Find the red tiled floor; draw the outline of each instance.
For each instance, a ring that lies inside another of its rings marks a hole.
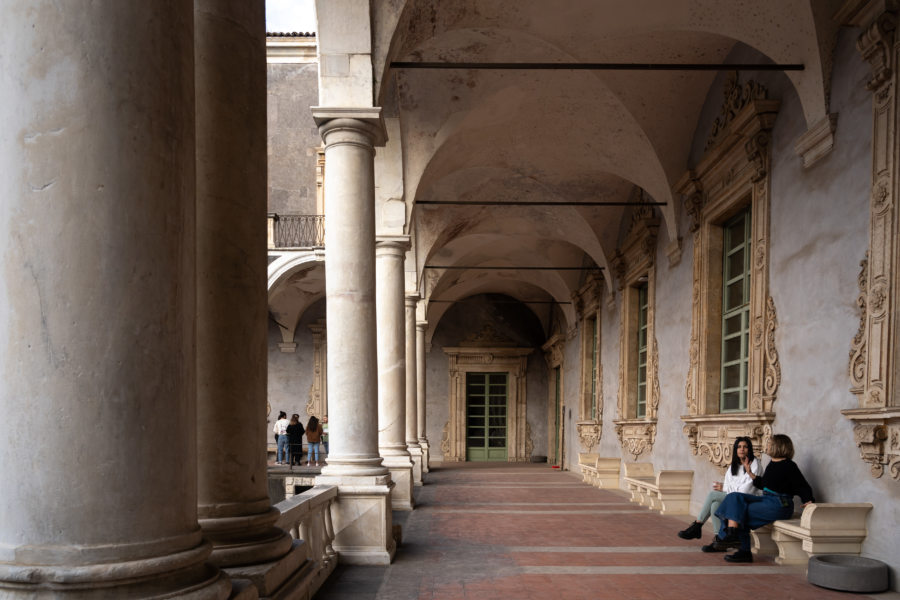
[[[807,582],[801,569],[776,566],[771,558],[759,557],[752,565],[732,565],[724,561],[721,553],[701,553],[700,548],[712,535],[705,531],[704,540],[682,540],[675,534],[690,522],[690,517],[665,516],[629,503],[624,493],[592,488],[568,472],[552,471],[541,465],[480,465],[458,464],[439,468],[428,474],[425,486],[417,489],[417,509],[404,516],[403,542],[392,565],[384,569],[378,582],[360,584],[349,593],[347,585],[326,583],[316,600],[336,599],[523,600],[613,599],[644,600],[672,599],[717,600],[734,597],[736,590],[747,590],[743,595],[758,600],[825,600],[870,598],[817,588]]]

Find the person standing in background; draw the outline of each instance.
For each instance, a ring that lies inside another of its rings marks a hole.
[[[318,466],[319,456],[319,446],[321,441],[321,437],[323,433],[323,429],[317,417],[311,415],[306,428],[306,432],[308,443],[308,453],[306,466],[310,466],[310,463],[315,455],[315,463],[313,466]]]
[[[329,416],[325,415],[322,420],[322,428],[323,432],[321,440],[324,447],[325,454],[327,455],[329,452],[328,426],[328,417]]]
[[[295,464],[300,464],[302,459],[302,437],[305,431],[304,427],[299,421],[299,415],[294,413],[287,427],[287,432],[289,440],[289,463],[292,467]]]
[[[273,430],[277,437],[277,444],[276,465],[284,465],[289,451],[288,447],[289,443],[289,438],[287,434],[287,429],[289,422],[286,417],[286,413],[281,411],[277,420],[274,425]]]

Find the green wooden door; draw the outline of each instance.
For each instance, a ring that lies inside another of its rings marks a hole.
[[[468,461],[507,461],[507,425],[508,373],[466,373],[466,437],[467,443],[466,456]]]

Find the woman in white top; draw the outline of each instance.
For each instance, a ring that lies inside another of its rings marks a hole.
[[[287,464],[289,453],[289,437],[287,432],[287,428],[289,424],[285,411],[281,411],[277,420],[274,425],[273,430],[277,437],[277,442],[276,465],[280,465]]]
[[[714,482],[712,491],[710,491],[696,520],[686,529],[678,532],[678,536],[684,539],[700,538],[702,534],[702,526],[709,517],[713,519],[714,531],[720,531],[721,524],[715,514],[717,508],[728,493],[737,492],[752,494],[756,495],[757,491],[753,484],[753,479],[741,465],[745,457],[750,463],[750,470],[758,476],[762,470],[759,461],[754,457],[752,442],[749,437],[738,437],[734,442],[731,465],[725,473],[724,482]],[[714,543],[709,546],[703,546],[703,551],[718,551],[713,549]]]

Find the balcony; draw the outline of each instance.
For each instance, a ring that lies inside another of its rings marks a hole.
[[[324,248],[324,215],[279,214],[271,212],[268,216],[268,248],[282,250]]]

